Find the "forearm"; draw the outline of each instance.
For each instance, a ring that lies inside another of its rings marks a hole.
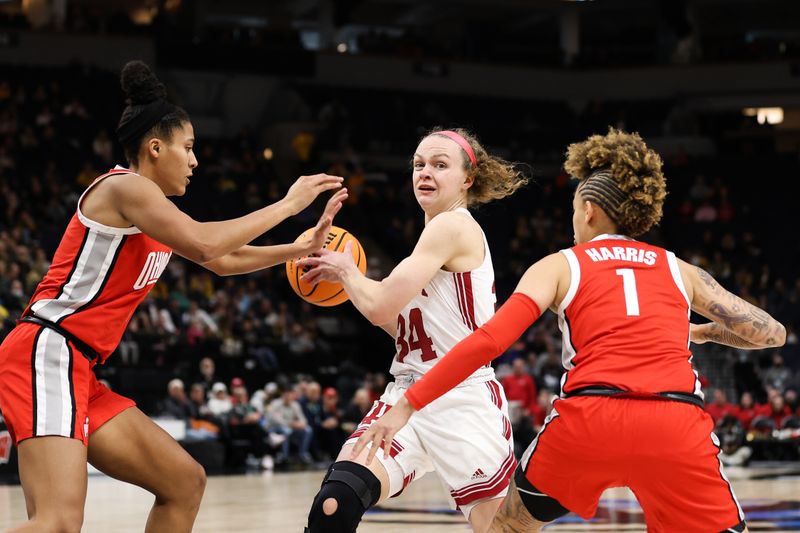
[[[784,326],[765,311],[723,288],[706,272],[696,267],[693,273],[697,276],[694,291],[694,297],[692,301],[692,309],[716,323],[717,328],[712,328],[714,334],[719,336],[721,331],[726,331],[738,338],[732,341],[739,343],[743,342],[748,343],[754,348],[760,348],[782,346],[785,342],[786,332]]]
[[[246,245],[224,256],[203,265],[219,275],[225,276],[230,275],[245,274],[274,266],[310,253],[309,243],[296,243],[268,246],[252,246]]]
[[[738,336],[723,326],[714,322],[703,325],[697,328],[693,336],[693,340],[708,341],[732,347],[746,349],[758,349],[766,347],[765,345],[756,344]]]
[[[272,228],[287,218],[295,214],[295,209],[283,199],[273,204],[238,218],[222,221],[200,223],[198,229],[201,233],[199,239],[203,244],[204,252],[203,256],[209,260],[221,257],[237,250]]]
[[[350,300],[360,313],[374,325],[379,326],[388,322],[397,314],[386,313],[385,304],[392,305],[384,300],[381,296],[382,292],[382,283],[368,278],[360,272],[356,266],[353,265],[348,267],[341,280]]]

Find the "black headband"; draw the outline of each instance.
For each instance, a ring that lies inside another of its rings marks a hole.
[[[119,140],[123,145],[137,138],[149,130],[159,122],[167,115],[178,109],[178,107],[164,100],[156,100],[144,106],[142,110],[127,122],[117,129],[117,135]]]

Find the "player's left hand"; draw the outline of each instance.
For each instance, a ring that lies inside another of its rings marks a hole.
[[[313,231],[310,241],[308,245],[309,253],[316,253],[324,246],[335,216],[341,208],[348,195],[347,189],[343,188],[333,194],[326,204],[325,209]]]
[[[375,422],[359,437],[352,450],[351,459],[355,459],[370,442],[371,446],[366,461],[366,465],[370,464],[379,449],[383,446],[384,458],[388,458],[394,436],[398,431],[404,427],[415,410],[404,396]]]
[[[296,262],[299,268],[303,268],[307,266],[312,267],[309,271],[301,276],[302,281],[312,284],[318,283],[320,281],[340,282],[346,274],[348,270],[354,269],[358,272],[358,269],[353,258],[352,251],[353,241],[349,241],[345,246],[343,252],[335,252],[322,248],[316,255],[312,256],[306,257]]]

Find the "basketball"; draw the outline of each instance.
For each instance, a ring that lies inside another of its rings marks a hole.
[[[301,268],[296,265],[295,260],[286,261],[286,272],[289,283],[296,294],[306,301],[315,305],[326,307],[338,305],[348,300],[348,296],[343,287],[340,283],[321,281],[315,284],[311,284],[301,280],[301,276],[310,270],[310,267]],[[366,272],[366,258],[363,248],[357,239],[350,232],[335,226],[331,226],[324,248],[333,251],[343,251],[348,242],[353,241],[352,253],[355,263],[362,273]],[[295,242],[306,239],[315,228],[311,228],[302,233]]]

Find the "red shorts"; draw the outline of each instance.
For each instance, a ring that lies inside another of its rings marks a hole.
[[[125,409],[135,406],[135,402],[113,392],[104,385],[98,382],[87,358],[70,343],[53,330],[29,323],[20,323],[6,338],[0,346],[0,410],[16,445],[27,438],[43,436],[61,436],[78,439],[87,445],[90,434]]]
[[[697,406],[670,400],[597,397],[575,397],[555,402],[553,412],[522,458],[520,465],[527,479],[542,493],[554,498],[564,507],[586,519],[594,515],[602,493],[606,488],[627,486],[631,489],[642,507],[649,532],[703,533],[724,531],[741,523],[744,515],[716,455],[720,452],[710,416]]]

